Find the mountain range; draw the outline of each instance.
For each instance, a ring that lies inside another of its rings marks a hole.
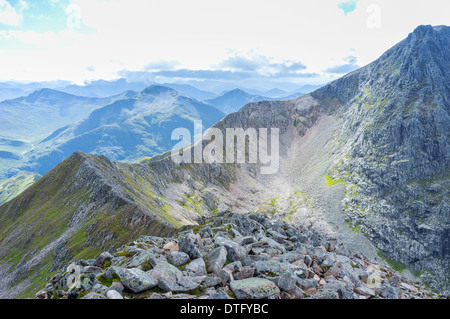
[[[214,106],[223,112],[227,114],[239,111],[243,106],[251,102],[257,102],[267,100],[290,100],[302,95],[302,93],[292,94],[289,95],[288,93],[283,91],[277,90],[270,92],[266,92],[270,94],[269,95],[282,93],[283,97],[267,97],[259,95],[250,94],[240,89],[236,89],[226,92],[222,95],[210,98],[203,101]],[[287,94],[283,96],[283,92]]]
[[[14,123],[24,128],[25,133],[4,126],[4,137],[10,131],[15,132],[15,136],[10,135],[4,144],[14,138],[21,138],[20,143],[27,142],[31,149],[21,151],[26,147],[21,144],[16,147],[21,153],[12,158],[5,159],[6,164],[14,163],[4,172],[8,178],[20,171],[34,172],[43,175],[74,152],[79,151],[105,155],[112,159],[131,162],[138,161],[144,157],[150,157],[171,149],[177,142],[170,139],[173,128],[186,127],[193,133],[193,120],[203,120],[204,130],[226,116],[211,105],[199,102],[171,88],[153,85],[140,92],[128,91],[110,98],[89,98],[79,97],[52,90],[40,90],[24,98],[1,102],[15,110],[15,115],[3,119],[4,123]],[[31,107],[35,112],[21,110],[22,104],[27,110]],[[9,111],[4,106],[3,113]],[[20,115],[27,113],[25,117]]]
[[[420,26],[405,39],[390,49],[372,63],[295,100],[252,102],[221,120],[210,118],[212,126],[224,132],[228,128],[278,128],[280,133],[280,167],[277,174],[269,175],[259,174],[263,163],[249,164],[216,163],[212,164],[176,164],[167,153],[133,164],[117,162],[106,157],[76,152],[52,169],[17,197],[0,206],[0,297],[17,297],[32,296],[44,286],[47,278],[56,273],[71,260],[90,259],[105,251],[119,248],[142,235],[169,236],[186,227],[195,228],[203,218],[223,212],[262,214],[313,230],[325,238],[341,242],[350,249],[386,264],[414,280],[420,280],[433,290],[448,294],[450,266],[449,236],[450,82],[450,26]],[[87,119],[51,136],[47,143],[64,133],[75,137],[86,134],[96,141],[106,135],[90,135],[99,129],[111,137],[118,128],[121,137],[133,131],[127,123],[164,123],[163,119],[169,110],[178,110],[180,104],[200,115],[222,114],[205,103],[196,102],[169,89],[152,86],[133,98],[120,101],[92,112]],[[149,108],[161,114],[147,118],[139,113]],[[160,130],[170,130],[175,126],[158,124]],[[174,118],[181,119],[186,113],[175,111]],[[109,147],[113,145],[107,141],[95,147]],[[163,93],[164,98],[155,97],[156,92]]]

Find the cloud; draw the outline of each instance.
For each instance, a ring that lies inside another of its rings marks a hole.
[[[356,9],[357,3],[358,0],[349,0],[347,1],[339,2],[338,7],[343,10],[344,14],[347,15],[347,14],[352,12]]]
[[[17,7],[13,7],[10,3],[5,0],[0,0],[0,24],[4,24],[13,26],[17,26],[21,24],[23,20],[22,11],[28,9],[28,6],[25,1],[19,1],[16,6]]]
[[[307,67],[299,61],[285,59],[278,62],[273,58],[258,54],[246,56],[241,54],[236,54],[227,57],[216,65],[209,68],[203,68],[199,69],[186,67],[182,68],[173,68],[181,63],[177,61],[170,61],[162,60],[149,63],[144,67],[137,71],[123,70],[118,74],[132,81],[193,80],[235,81],[239,81],[258,78],[270,79],[289,78],[314,78],[320,75],[316,73],[309,73],[303,72]]]
[[[176,61],[172,61],[160,60],[162,61],[157,61],[148,63],[144,68],[144,70],[149,71],[154,71],[169,70],[173,70],[176,66],[180,64],[180,62]]]
[[[266,74],[276,75],[292,73],[295,74],[306,69],[306,67],[303,63],[299,61],[287,60],[286,59],[281,62],[273,62],[274,59],[266,56],[260,55],[253,55],[249,57],[241,55],[235,55],[224,60],[220,65],[221,68],[228,69],[233,71],[256,72],[260,74]]]
[[[119,72],[119,75],[131,81],[143,80],[146,81],[157,81],[163,79],[167,80],[168,79],[175,80],[179,79],[188,80],[205,80],[228,81],[238,81],[258,78],[259,79],[263,78],[268,79],[297,78],[314,78],[320,76],[316,73],[303,73],[279,72],[275,75],[267,74],[269,75],[262,75],[254,72],[246,71],[207,70],[176,69],[178,70],[169,70],[150,72],[152,71],[135,71],[123,70]]]
[[[348,56],[345,60],[346,63],[339,65],[332,66],[328,68],[324,71],[325,73],[344,74],[351,72],[361,67],[357,64],[357,58],[354,56]]]

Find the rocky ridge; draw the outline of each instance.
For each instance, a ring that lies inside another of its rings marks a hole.
[[[229,212],[222,212],[211,218],[205,219],[197,227],[185,229],[173,237],[142,236],[128,245],[122,246],[113,255],[105,251],[94,259],[76,261],[51,278],[45,288],[36,294],[37,299],[126,299],[130,298],[147,299],[295,299],[361,299],[384,298],[394,299],[429,298],[445,298],[418,284],[398,275],[391,269],[372,261],[360,254],[349,250],[343,245],[331,239],[322,237],[313,229],[299,227],[259,214],[237,214]],[[75,279],[75,274],[79,276],[79,286]]]

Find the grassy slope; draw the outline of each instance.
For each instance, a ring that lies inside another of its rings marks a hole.
[[[28,172],[23,171],[8,179],[4,180],[0,180],[0,205],[16,197],[40,178],[39,174]]]
[[[104,158],[78,154],[67,159],[16,198],[0,207],[0,264],[6,263],[13,267],[9,269],[19,269],[35,257],[45,248],[50,248],[48,253],[40,256],[38,262],[29,267],[23,268],[16,276],[13,286],[25,279],[31,279],[32,285],[19,297],[30,297],[41,287],[43,282],[61,266],[73,259],[91,258],[105,250],[120,246],[144,234],[170,235],[180,224],[167,213],[155,201],[158,196],[154,195],[148,182],[143,180],[135,180],[127,170],[127,166],[123,165],[124,170],[120,171]],[[113,192],[106,186],[97,182],[103,178],[112,184]],[[54,251],[61,248],[66,254],[62,256]],[[140,198],[140,202],[132,200]],[[131,189],[136,189],[132,194]]]

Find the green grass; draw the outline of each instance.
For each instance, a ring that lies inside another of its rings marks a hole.
[[[401,274],[404,270],[408,269],[408,266],[405,264],[389,259],[385,256],[384,255],[381,251],[377,250],[377,255],[387,263],[389,264],[389,266],[397,272]]]
[[[326,177],[327,181],[326,185],[328,186],[326,187],[330,187],[336,184],[346,182],[342,179],[338,178],[339,179],[335,179],[333,180],[328,174]]]
[[[360,233],[360,229],[359,225],[353,225],[351,221],[347,222],[347,224],[354,234],[355,233]]]
[[[41,176],[35,173],[25,172],[21,172],[8,179],[2,180],[0,182],[0,205],[16,197],[35,182],[35,181]]]

